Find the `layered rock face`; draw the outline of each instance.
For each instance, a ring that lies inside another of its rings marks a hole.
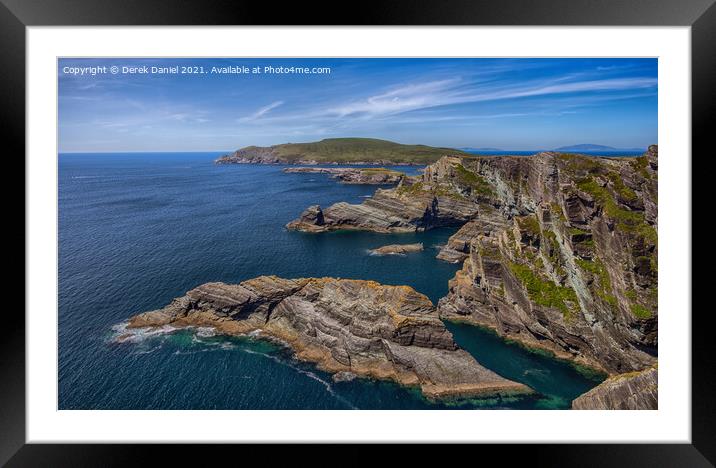
[[[404,173],[383,168],[326,168],[298,167],[296,168],[286,168],[282,172],[291,173],[316,173],[327,174],[343,183],[350,184],[383,185],[398,184],[405,175]]]
[[[506,228],[510,225],[509,221],[500,213],[484,205],[481,209],[477,218],[471,220],[465,224],[454,234],[449,239],[446,245],[441,248],[437,256],[439,259],[453,263],[459,263],[469,257],[471,241],[481,235],[489,235],[494,231],[499,231]]]
[[[653,146],[640,158],[599,158],[552,153],[545,153],[525,158],[481,158],[465,165],[490,182],[498,198],[497,208],[511,224],[480,233],[469,242],[469,252],[461,270],[450,283],[450,293],[438,303],[441,316],[494,328],[500,335],[613,374],[643,369],[655,363],[657,346],[657,148]]]
[[[572,408],[579,410],[658,410],[658,370],[653,367],[643,371],[617,375],[608,379],[596,387],[572,401]]]
[[[380,189],[370,198],[360,204],[337,203],[323,210],[316,206],[311,207],[297,219],[287,224],[288,229],[310,232],[319,232],[346,229],[380,232],[416,232],[444,226],[459,226],[476,216],[480,208],[474,201],[464,195],[463,190],[469,193],[470,187],[458,187],[445,183],[449,180],[440,172],[452,164],[459,163],[460,158],[443,158],[436,163],[427,167],[423,176],[402,178],[400,184],[394,189]],[[325,221],[321,224],[315,223],[311,213],[320,209]]]
[[[221,333],[234,335],[257,331],[263,335],[281,340],[293,349],[297,358],[315,363],[324,370],[342,375],[348,373],[380,379],[390,379],[404,385],[417,386],[430,398],[529,393],[529,387],[508,380],[483,367],[469,354],[458,347],[438,316],[436,309],[427,297],[406,286],[384,286],[371,281],[312,278],[289,280],[271,276],[252,279],[238,284],[208,283],[195,288],[162,309],[137,315],[130,319],[129,327],[186,326],[211,326]]]
[[[657,264],[657,191],[658,151],[654,145],[642,156],[635,158],[605,158],[547,152],[528,157],[505,156],[489,157],[448,156],[427,167],[422,177],[405,177],[394,190],[377,190],[374,196],[358,206],[340,202],[324,210],[314,205],[286,227],[311,232],[347,229],[393,232],[419,231],[449,225],[462,226],[438,255],[440,259],[464,264],[450,284],[449,294],[438,303],[440,317],[490,327],[502,336],[606,372],[612,375],[648,368],[657,360]]]

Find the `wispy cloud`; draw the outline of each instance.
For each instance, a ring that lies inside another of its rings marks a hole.
[[[365,100],[347,103],[327,110],[326,114],[344,117],[359,114],[370,116],[400,113],[418,109],[448,104],[454,102],[459,102],[458,96],[455,92],[456,86],[460,83],[460,79],[448,79],[444,80],[431,81],[397,87],[386,92],[369,97]]]
[[[612,78],[596,79],[592,76],[577,74],[526,81],[516,81],[508,83],[498,80],[469,80],[459,77],[395,85],[378,90],[364,98],[329,104],[322,107],[309,107],[298,112],[285,113],[279,116],[266,116],[268,112],[284,103],[280,100],[259,109],[249,116],[238,120],[243,123],[251,122],[260,118],[263,123],[289,127],[299,122],[319,122],[325,125],[344,127],[364,121],[376,120],[399,124],[471,119],[479,120],[518,117],[528,115],[561,115],[563,109],[557,108],[557,104],[578,107],[580,102],[585,104],[652,94],[657,86],[657,79],[648,77]],[[450,106],[456,106],[488,102],[496,102],[539,97],[549,98],[556,108],[548,109],[526,105],[514,107],[507,112],[495,112],[482,114],[466,113]],[[398,118],[402,113],[411,116]]]
[[[535,83],[522,83],[499,86],[465,82],[458,78],[405,85],[367,98],[363,100],[351,102],[325,110],[326,116],[353,117],[367,119],[442,106],[522,98],[546,95],[607,91],[618,91],[651,88],[657,86],[657,80],[653,78],[619,78],[564,82],[565,78],[561,78]],[[608,94],[601,97],[607,99]]]
[[[241,122],[247,122],[257,120],[261,118],[268,113],[274,109],[284,104],[284,101],[275,101],[268,105],[262,107],[252,114],[248,116],[237,119]]]

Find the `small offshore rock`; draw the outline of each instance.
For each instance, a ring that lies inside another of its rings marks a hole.
[[[408,253],[414,252],[418,252],[423,250],[423,243],[416,243],[414,244],[392,244],[369,250],[373,255],[404,255]]]

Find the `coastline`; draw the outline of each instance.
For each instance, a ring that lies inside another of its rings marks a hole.
[[[313,363],[321,370],[332,374],[343,373],[380,380],[389,380],[404,386],[418,386],[426,398],[466,398],[505,395],[531,394],[535,391],[521,383],[509,380],[482,366],[468,353],[457,346],[428,298],[406,286],[384,286],[371,281],[318,278],[287,280],[275,277],[260,277],[234,285],[211,283],[199,286],[161,309],[136,315],[129,320],[127,329],[155,328],[170,326],[176,328],[210,327],[220,334],[230,336],[252,335],[259,338],[275,339],[290,348],[296,359]]]

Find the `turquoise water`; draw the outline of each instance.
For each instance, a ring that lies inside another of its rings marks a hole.
[[[284,225],[312,203],[326,206],[339,201],[358,203],[373,192],[376,187],[340,184],[322,174],[282,174],[280,166],[211,164],[218,153],[136,153],[128,154],[61,154],[59,164],[59,409],[329,409],[568,408],[570,400],[598,383],[567,364],[536,355],[474,327],[449,324],[457,341],[481,362],[504,376],[530,385],[540,394],[517,400],[483,400],[438,404],[425,401],[418,392],[389,383],[360,379],[338,383],[311,365],[293,360],[288,349],[250,337],[236,338],[213,336],[209,330],[138,332],[120,343],[116,339],[124,333],[122,324],[131,315],[163,306],[193,287],[208,281],[239,282],[265,273],[286,277],[329,276],[375,280],[387,284],[407,284],[436,301],[447,293],[447,283],[459,266],[435,260],[436,246],[444,244],[454,230],[444,229],[421,233],[387,235],[353,232],[338,232],[315,235],[286,231]],[[368,256],[368,249],[395,242],[424,242],[425,252],[402,256]],[[418,167],[404,169],[417,173]]]

